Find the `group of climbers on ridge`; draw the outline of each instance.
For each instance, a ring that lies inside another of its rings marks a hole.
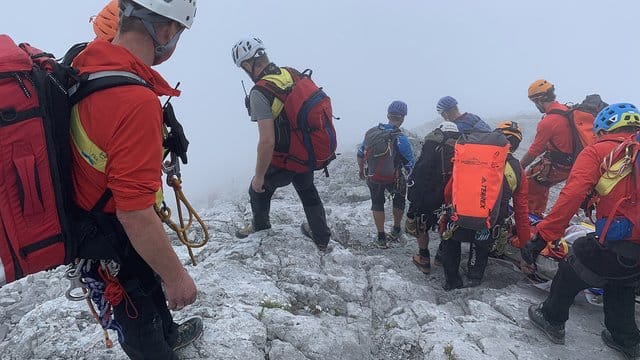
[[[465,286],[459,272],[461,242],[470,242],[466,286],[478,286],[481,282],[490,252],[502,231],[514,231],[508,242],[521,250],[521,270],[528,274],[535,272],[537,256],[546,248],[557,247],[572,217],[582,208],[589,214],[595,207],[595,231],[576,240],[565,258],[561,259],[548,297],[543,303],[529,307],[529,317],[553,342],[563,344],[568,311],[578,291],[595,287],[604,289],[605,330],[601,334],[603,342],[629,359],[640,357],[640,335],[635,320],[635,290],[640,280],[640,165],[637,155],[640,148],[640,111],[631,103],[606,104],[596,95],[589,95],[583,103],[569,107],[556,101],[554,85],[545,80],[535,80],[528,89],[528,97],[543,114],[532,144],[520,162],[513,155],[523,138],[521,126],[513,121],[502,121],[493,132],[477,115],[458,112],[456,100],[448,95],[439,100],[436,109],[445,120],[424,138],[422,150],[414,166],[407,173],[409,208],[404,230],[417,238],[419,252],[411,259],[422,273],[431,273],[428,230],[436,228],[441,240],[435,258],[435,264],[442,264],[445,277],[444,290],[451,290]],[[567,180],[553,208],[545,215],[550,187]],[[513,211],[514,229],[506,229],[505,221]],[[531,228],[529,213],[543,220]],[[372,173],[366,179],[369,185],[375,181]],[[402,193],[393,190],[394,202]]]
[[[576,240],[568,256],[560,262],[547,300],[528,309],[531,321],[555,343],[564,343],[569,308],[577,292],[589,287],[604,287],[605,330],[600,334],[605,344],[631,359],[640,357],[640,333],[635,322],[634,297],[640,274],[640,183],[638,163],[640,112],[632,103],[615,103],[599,110],[592,125],[598,141],[577,151],[572,109],[556,101],[554,84],[538,79],[528,88],[528,96],[542,115],[533,143],[520,161],[513,156],[523,139],[522,127],[514,121],[503,121],[492,130],[478,115],[460,112],[455,98],[446,95],[437,102],[436,111],[445,120],[426,136],[417,161],[401,127],[409,111],[406,102],[395,100],[387,108],[387,121],[368,130],[357,153],[358,174],[369,188],[377,235],[373,243],[381,249],[402,236],[401,224],[407,197],[409,201],[405,231],[417,238],[419,252],[411,258],[421,272],[430,274],[429,230],[435,228],[441,239],[434,262],[443,264],[446,291],[465,286],[459,271],[462,241],[471,243],[466,286],[480,286],[491,250],[513,211],[515,234],[510,243],[521,250],[523,272],[535,272],[536,258],[544,248],[560,239],[572,216],[586,203],[596,203],[595,232]],[[178,326],[168,310],[179,310],[195,301],[197,287],[176,256],[152,208],[162,184],[155,167],[160,164],[162,108],[157,96],[179,94],[151,67],[170,59],[182,32],[193,24],[196,2],[170,2],[155,0],[112,0],[92,21],[96,37],[72,62],[84,74],[109,67],[134,73],[154,86],[109,89],[77,104],[76,122],[113,162],[100,170],[86,160],[79,146],[72,157],[76,204],[85,211],[93,211],[98,203],[118,228],[121,243],[131,254],[122,264],[121,272],[114,275],[128,299],[114,307],[115,318],[123,328],[122,348],[130,358],[177,359],[176,351],[202,336],[202,319],[192,318]],[[239,239],[271,227],[269,216],[271,199],[276,189],[292,183],[300,198],[307,220],[300,229],[324,253],[331,237],[323,203],[314,184],[314,171],[324,169],[335,156],[336,139],[328,97],[311,95],[322,91],[311,80],[310,73],[271,63],[262,40],[251,37],[238,41],[232,48],[232,59],[255,83],[245,101],[251,120],[257,123],[259,136],[255,172],[248,188],[253,220],[235,233]],[[304,119],[317,132],[310,135],[294,123],[309,98],[317,99]],[[386,192],[393,198],[393,226],[389,234],[384,230]],[[550,186],[567,181],[551,211],[545,215]],[[528,216],[530,212],[543,218],[532,234]],[[114,98],[120,98],[118,107],[111,107]],[[136,309],[137,317],[130,316],[130,307]],[[105,121],[115,115],[119,121]]]

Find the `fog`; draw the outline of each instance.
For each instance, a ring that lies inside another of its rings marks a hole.
[[[530,81],[543,77],[555,83],[559,101],[580,101],[586,93],[599,92],[607,102],[636,101],[636,85],[639,81],[637,31],[639,3],[630,0],[613,2],[589,1],[388,1],[296,1],[200,0],[194,26],[184,33],[173,58],[157,68],[171,83],[181,82],[182,96],[172,101],[190,139],[189,164],[183,168],[184,189],[200,205],[223,194],[245,193],[255,165],[257,126],[249,121],[243,99],[242,80],[250,87],[250,80],[231,60],[231,47],[240,38],[255,34],[264,41],[271,60],[280,65],[314,69],[315,80],[332,97],[339,140],[339,151],[349,151],[360,140],[365,130],[385,118],[386,107],[391,100],[400,99],[408,102],[409,110],[404,126],[410,128],[438,118],[434,108],[438,98],[448,94],[457,98],[463,111],[470,111],[487,118],[502,118],[536,111],[525,95]],[[94,38],[89,18],[101,9],[107,0],[21,1],[4,1],[0,16],[1,32],[9,34],[16,42],[27,42],[61,56],[70,45]]]

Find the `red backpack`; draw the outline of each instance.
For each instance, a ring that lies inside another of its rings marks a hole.
[[[70,112],[73,105],[93,92],[119,85],[143,85],[127,76],[96,76],[96,81],[78,77],[74,69],[55,60],[52,54],[44,52],[25,43],[17,45],[6,35],[0,35],[0,165],[1,171],[0,192],[2,199],[0,203],[0,286],[30,274],[72,262],[78,254],[80,244],[87,234],[83,223],[77,221],[71,176]],[[71,85],[76,85],[74,95],[70,94]]]
[[[593,130],[593,126],[596,114],[609,104],[604,102],[598,94],[588,95],[580,104],[569,106],[569,111],[553,110],[549,113],[561,115],[568,119],[570,127],[572,131],[573,143],[573,160],[586,147],[597,142],[597,137]]]
[[[308,69],[301,73],[293,68],[286,67],[280,69],[289,73],[294,81],[289,87],[282,89],[272,82],[264,79],[257,81],[256,87],[265,89],[282,102],[284,106],[281,115],[287,119],[288,145],[284,149],[277,146],[272,159],[272,165],[299,173],[323,169],[328,176],[327,166],[336,156],[337,140],[333,120],[331,101],[322,88],[317,86],[311,78],[312,71]]]

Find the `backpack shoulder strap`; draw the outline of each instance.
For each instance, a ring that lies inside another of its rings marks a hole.
[[[517,189],[520,183],[522,175],[520,165],[518,160],[510,153],[507,156],[507,160],[505,168],[505,178],[512,193]]]
[[[130,72],[122,71],[103,71],[90,74],[69,89],[70,102],[72,106],[88,96],[96,92],[110,88],[127,85],[136,85],[148,87],[148,84],[141,78],[137,75]]]
[[[297,70],[291,67],[283,67],[283,69],[284,69],[289,72],[289,73],[292,77],[294,81],[295,82],[305,77],[311,78],[312,72],[313,71],[309,69],[305,69],[302,73]]]
[[[573,112],[577,109],[577,105],[570,107],[565,111],[558,109],[553,109],[548,112],[548,114],[554,114],[563,116],[568,122],[572,135],[572,156],[574,160],[582,149],[582,143],[579,136],[578,131],[574,122],[573,116]],[[552,143],[551,145],[559,151],[556,145]]]
[[[279,74],[269,74],[258,80],[252,89],[258,89],[266,95],[271,94],[268,98],[277,98],[284,103],[291,89],[293,84],[301,78],[302,74],[291,68],[285,67],[279,69],[281,70]],[[287,85],[289,76],[292,79],[291,84]]]
[[[79,53],[81,52],[87,47],[88,43],[86,42],[81,42],[83,43],[78,43],[69,48],[61,60],[60,63],[67,66],[71,66],[72,63]]]
[[[269,103],[273,103],[274,99],[277,98],[283,102],[286,97],[286,94],[281,94],[285,96],[278,96],[280,93],[280,89],[276,86],[272,84],[270,85],[269,81],[260,80],[253,86],[249,93],[254,90],[258,91],[264,95],[267,99]]]
[[[574,109],[570,108],[568,110],[552,109],[547,112],[547,114],[554,114],[563,116],[567,118],[569,118],[571,112]]]

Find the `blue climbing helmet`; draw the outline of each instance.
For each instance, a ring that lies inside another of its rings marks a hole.
[[[391,103],[388,108],[388,113],[389,115],[402,116],[406,116],[407,114],[407,104],[402,101],[396,100]]]
[[[635,105],[628,103],[616,103],[608,106],[601,110],[595,118],[593,130],[596,134],[600,131],[608,132],[626,126],[636,127],[640,128],[640,112]]]
[[[442,113],[450,110],[456,107],[457,107],[458,103],[456,99],[450,96],[445,96],[440,99],[437,104],[436,109],[439,114],[442,115]]]

